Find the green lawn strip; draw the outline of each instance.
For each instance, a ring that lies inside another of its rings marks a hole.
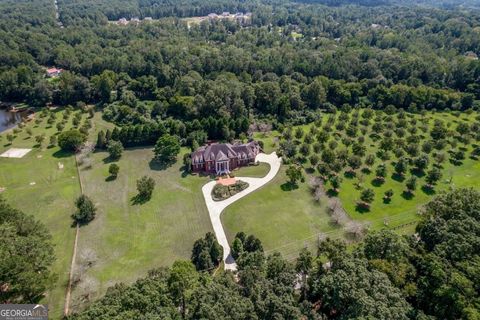
[[[243,167],[241,167],[237,169],[232,171],[232,172],[235,176],[242,177],[252,177],[261,178],[268,174],[268,173],[270,169],[270,165],[266,163],[259,163],[258,165],[254,165]]]
[[[266,251],[278,251],[288,258],[293,254],[297,254],[299,249],[316,242],[319,233],[324,233],[338,230],[330,224],[330,219],[325,210],[325,200],[322,206],[314,202],[306,183],[299,184],[299,188],[291,191],[282,191],[282,184],[286,183],[285,167],[282,167],[277,176],[264,187],[227,207],[222,214],[222,221],[229,241],[233,241],[235,234],[240,231],[255,235],[261,240]]]
[[[202,237],[212,229],[208,214],[200,188],[207,182],[208,178],[183,174],[181,161],[166,169],[160,169],[157,164],[151,162],[154,153],[151,148],[127,149],[118,162],[120,172],[116,180],[108,181],[108,153],[99,151],[92,156],[93,168],[88,170],[82,168],[80,172],[86,194],[91,197],[98,207],[97,218],[88,225],[81,228],[78,248],[80,257],[85,249],[92,249],[98,257],[96,264],[82,277],[91,282],[91,290],[98,296],[102,295],[108,287],[117,282],[131,282],[145,275],[148,270],[162,266],[168,266],[178,259],[189,259],[194,241]],[[136,180],[145,174],[155,179],[156,185],[151,200],[143,204],[133,204],[132,199],[136,194]],[[78,308],[83,291],[81,284],[73,290],[73,308]],[[77,265],[81,264],[81,259],[77,259]]]

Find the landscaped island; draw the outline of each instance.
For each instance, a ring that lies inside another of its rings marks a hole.
[[[216,184],[211,193],[212,197],[215,201],[220,201],[225,200],[238,193],[246,189],[249,185],[245,182],[240,180],[237,180],[230,184],[225,184],[222,182],[218,182],[220,183]]]

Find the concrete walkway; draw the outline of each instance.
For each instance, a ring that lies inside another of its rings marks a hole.
[[[216,183],[216,181],[209,182],[202,187],[202,190],[214,231],[218,242],[223,248],[223,258],[225,266],[225,270],[236,270],[237,266],[231,254],[231,250],[224,230],[220,218],[221,213],[226,207],[261,187],[273,179],[279,171],[281,163],[281,159],[274,152],[268,155],[263,153],[257,155],[255,161],[264,162],[270,164],[270,170],[266,176],[262,178],[240,177],[236,177],[237,180],[241,180],[246,182],[250,185],[248,188],[223,201],[214,201],[211,196],[211,192]]]

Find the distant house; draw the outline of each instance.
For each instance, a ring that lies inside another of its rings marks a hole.
[[[128,20],[125,18],[121,18],[118,20],[118,24],[121,25],[126,25],[128,24]]]
[[[466,57],[474,60],[478,60],[478,56],[475,52],[471,51],[469,51],[465,53],[465,55]]]
[[[47,68],[46,72],[47,76],[53,78],[59,76],[63,70],[64,69],[59,69],[54,67],[52,68]]]
[[[208,13],[208,18],[212,20],[214,20],[218,18],[218,15],[214,13],[210,13],[209,15]]]
[[[224,17],[229,17],[230,16],[230,12],[223,12],[222,15]]]
[[[231,170],[254,163],[256,157],[260,151],[260,146],[257,141],[253,141],[243,144],[238,143],[234,144],[226,143],[214,143],[206,146],[202,146],[191,154],[192,166],[192,170],[195,172],[203,171],[218,174],[228,174]]]

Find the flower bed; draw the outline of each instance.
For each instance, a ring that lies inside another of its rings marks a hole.
[[[214,201],[221,201],[227,199],[232,196],[246,189],[249,185],[249,184],[243,181],[239,180],[232,184],[227,186],[220,184],[216,184],[212,190],[211,194]]]

